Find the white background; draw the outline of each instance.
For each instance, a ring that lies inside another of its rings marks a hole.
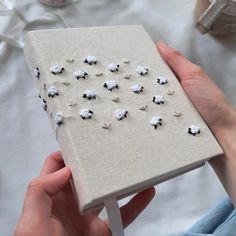
[[[218,38],[207,35],[203,36],[195,30],[193,20],[194,1],[184,0],[180,1],[174,0],[148,0],[144,1],[138,0],[99,0],[95,1],[81,0],[75,4],[56,9],[43,6],[36,1],[30,0],[15,1],[17,5],[27,18],[39,16],[49,11],[62,15],[72,27],[83,26],[137,24],[142,24],[152,37],[154,41],[161,39],[179,50],[194,62],[202,66],[210,76],[223,90],[232,103],[236,105],[236,55],[236,36]],[[37,176],[46,156],[58,148],[52,131],[46,116],[40,106],[40,102],[37,97],[37,92],[23,57],[22,50],[9,47],[0,54],[0,173],[0,235],[7,236],[13,234],[14,228],[20,213],[27,184],[30,179]],[[210,166],[206,165],[205,167],[198,169],[157,186],[157,195],[145,211],[126,231],[126,235],[145,236],[154,235],[165,236],[186,229],[208,210],[226,195]],[[0,32],[8,32],[17,21],[8,17],[0,17]],[[63,27],[61,23],[47,26],[47,28]],[[19,38],[24,38],[24,32]],[[124,199],[121,204],[128,200]]]

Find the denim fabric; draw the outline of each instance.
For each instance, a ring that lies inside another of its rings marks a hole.
[[[181,236],[206,236],[210,235],[219,236],[236,236],[236,210],[232,204],[231,200],[228,198],[226,198],[212,210],[208,213],[195,224],[188,230],[185,232],[178,235]]]

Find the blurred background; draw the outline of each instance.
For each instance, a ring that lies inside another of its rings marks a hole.
[[[23,42],[25,33],[31,29],[59,28],[67,26],[76,27],[111,25],[142,24],[151,36],[154,42],[161,39],[171,46],[181,51],[187,58],[203,67],[208,74],[224,92],[234,106],[236,105],[236,34],[225,37],[215,37],[208,34],[202,35],[195,29],[194,14],[195,1],[183,0],[179,1],[169,0],[79,0],[66,6],[56,8],[43,5],[35,0],[27,0],[17,1],[12,1],[25,18],[29,20],[44,16],[50,16],[53,20],[46,22],[35,22],[26,26],[15,16],[0,16],[0,34],[5,34]],[[38,175],[42,165],[48,154],[58,149],[53,132],[37,98],[37,91],[25,62],[22,50],[1,42],[0,47],[0,132],[0,223],[1,235],[5,236],[12,235],[18,218],[20,214],[26,188],[29,181]],[[157,194],[155,198],[141,216],[130,226],[126,230],[126,235],[145,236],[153,235],[166,236],[185,230],[218,202],[225,197],[225,193],[211,168],[207,164],[203,167],[156,186]],[[119,202],[122,206],[128,198]],[[105,217],[105,211],[101,215]]]

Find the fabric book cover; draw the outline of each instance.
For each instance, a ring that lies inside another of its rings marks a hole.
[[[207,160],[223,152],[211,132],[186,95],[174,74],[160,56],[152,40],[141,26],[115,26],[113,27],[98,27],[32,31],[27,34],[24,52],[29,67],[39,90],[39,94],[43,108],[47,114],[53,128],[66,164],[71,168],[74,186],[81,212],[85,213],[103,206],[104,200],[111,197],[119,199],[139,191],[202,165]]]

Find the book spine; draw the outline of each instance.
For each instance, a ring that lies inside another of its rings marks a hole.
[[[34,43],[38,41],[35,39],[33,34],[28,33],[25,40],[24,54],[26,62],[30,70],[39,92],[39,95],[42,100],[44,99],[47,103],[47,107],[46,111],[50,122],[52,127],[56,134],[56,138],[58,142],[66,167],[67,166],[71,169],[72,175],[72,187],[78,202],[78,206],[83,205],[85,198],[83,188],[87,187],[86,180],[82,178],[84,177],[82,165],[80,161],[79,157],[77,157],[69,129],[67,127],[63,126],[58,127],[53,119],[53,114],[61,110],[62,104],[60,104],[60,100],[54,100],[53,102],[49,99],[48,99],[46,87],[52,85],[56,82],[51,81],[48,74],[49,69],[49,65],[44,63],[44,56],[42,52],[41,54],[40,47]],[[39,68],[40,75],[37,77],[35,74],[35,68]],[[82,211],[82,209],[79,210]]]

